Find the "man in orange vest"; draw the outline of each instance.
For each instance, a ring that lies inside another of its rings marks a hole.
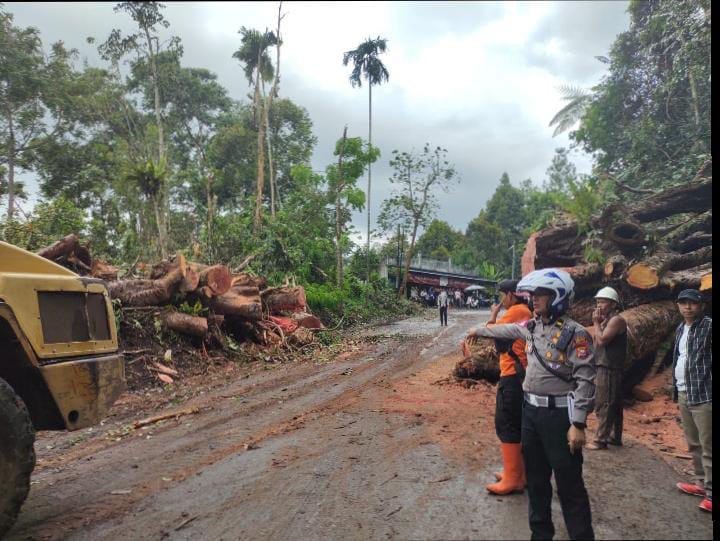
[[[521,427],[523,400],[522,382],[527,364],[524,340],[495,340],[500,357],[500,379],[497,387],[495,421],[496,434],[500,440],[504,466],[503,472],[495,474],[497,482],[486,487],[491,494],[504,495],[523,491],[526,481],[521,446]],[[525,299],[516,295],[517,280],[504,280],[498,284],[499,303],[492,305],[490,318],[487,325],[498,324],[520,323],[532,319],[532,314]],[[505,313],[498,319],[499,312],[504,307]]]

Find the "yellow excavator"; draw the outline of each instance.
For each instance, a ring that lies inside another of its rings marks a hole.
[[[98,279],[79,276],[71,271],[37,255],[0,241],[0,537],[12,526],[29,491],[31,473],[35,464],[34,440],[36,430],[76,430],[98,423],[125,389],[124,362],[119,352],[113,309],[104,282]]]

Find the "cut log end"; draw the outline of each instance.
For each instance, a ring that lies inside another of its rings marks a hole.
[[[701,277],[700,286],[700,291],[712,291],[712,272],[709,272]]]
[[[630,286],[643,290],[649,290],[658,286],[660,282],[660,278],[656,269],[644,263],[637,263],[628,269],[626,281]]]

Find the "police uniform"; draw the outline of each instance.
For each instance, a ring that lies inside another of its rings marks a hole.
[[[581,450],[570,453],[567,436],[571,423],[584,428],[587,416],[593,409],[596,371],[592,338],[582,325],[568,318],[559,318],[546,324],[539,317],[524,324],[493,325],[477,327],[470,332],[478,336],[500,339],[520,339],[525,341],[528,364],[523,386],[524,396],[522,423],[522,449],[526,472],[530,511],[529,516],[532,539],[552,539],[555,533],[551,515],[552,488],[550,480],[554,473],[565,523],[571,539],[594,539],[589,500],[582,476],[583,459]]]

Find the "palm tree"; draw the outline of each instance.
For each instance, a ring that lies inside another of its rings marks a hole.
[[[559,89],[563,95],[563,99],[568,103],[559,111],[555,115],[549,123],[549,127],[556,126],[553,137],[571,128],[575,123],[581,119],[591,100],[592,94],[580,88],[571,86],[563,86]]]
[[[232,56],[244,64],[244,72],[249,84],[254,85],[254,115],[258,133],[257,146],[257,182],[256,203],[253,233],[257,233],[261,219],[262,199],[264,187],[264,148],[265,128],[261,97],[261,83],[272,81],[274,76],[274,68],[268,52],[269,47],[277,45],[277,38],[273,32],[266,31],[262,33],[256,30],[243,27],[239,32],[242,36],[241,46]]]
[[[369,38],[355,49],[344,53],[343,58],[343,65],[347,66],[352,60],[353,68],[349,79],[353,87],[362,85],[363,76],[368,83],[369,93],[369,129],[368,146],[372,147],[372,86],[381,84],[389,80],[389,73],[382,61],[378,58],[379,54],[386,52],[387,40],[379,37],[375,39]],[[367,273],[369,282],[370,270],[370,238],[371,216],[370,212],[371,178],[371,164],[368,165],[367,209],[368,213],[367,230],[367,254],[368,258]]]

